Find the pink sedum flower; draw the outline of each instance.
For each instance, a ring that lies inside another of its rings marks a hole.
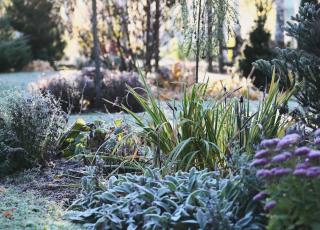
[[[294,155],[298,156],[307,155],[311,150],[311,149],[305,146],[301,147],[299,147],[294,151]]]
[[[320,157],[320,151],[318,150],[313,150],[309,152],[307,156],[311,159],[319,159]]]
[[[280,140],[279,138],[274,138],[272,139],[268,139],[264,140],[261,142],[261,146],[265,148],[272,148],[276,147],[278,143]]]
[[[252,200],[257,201],[263,200],[267,197],[267,193],[265,191],[261,191],[263,192],[260,192],[252,198],[254,199]]]
[[[300,135],[296,134],[289,134],[291,135],[287,135],[280,140],[277,145],[278,150],[279,149],[282,149],[290,146],[296,144],[298,144],[301,138]]]
[[[272,201],[267,202],[265,206],[264,205],[264,210],[267,211],[269,211],[275,207],[276,207],[276,201],[270,200]]]
[[[267,150],[261,150],[257,152],[256,153],[254,157],[257,158],[263,158],[268,156],[269,155],[269,151]]]

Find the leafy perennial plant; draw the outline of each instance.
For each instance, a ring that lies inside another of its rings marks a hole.
[[[87,228],[102,229],[212,229],[216,230],[241,229],[263,229],[263,217],[257,213],[260,207],[253,202],[249,198],[252,191],[252,184],[249,184],[247,180],[244,181],[237,177],[231,180],[221,179],[217,173],[206,170],[200,172],[193,168],[188,172],[182,172],[180,171],[173,175],[169,175],[162,177],[158,170],[154,170],[146,169],[145,175],[134,175],[130,174],[113,176],[107,181],[99,181],[94,175],[90,174],[83,179],[84,196],[79,199],[69,208],[74,211],[69,211],[65,217],[70,220],[81,223],[85,223]]]

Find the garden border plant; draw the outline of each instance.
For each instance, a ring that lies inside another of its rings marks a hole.
[[[320,153],[319,149],[320,145],[320,130],[317,130],[314,134],[310,135],[309,139],[303,140],[301,136],[295,133],[287,135],[280,139],[276,138],[261,141],[261,149],[255,154],[255,158],[250,165],[258,169],[256,174],[259,179],[265,183],[265,189],[259,193],[253,198],[255,201],[264,200],[265,204],[265,210],[269,212],[269,216],[270,220],[268,225],[268,229],[307,229],[305,230],[319,229],[320,223],[319,219],[320,211],[319,195],[320,191]]]
[[[1,92],[0,109],[0,176],[2,176],[27,168],[37,165],[45,165],[49,159],[53,157],[57,148],[58,140],[66,124],[66,119],[65,114],[61,109],[59,102],[49,95],[44,96],[37,92],[18,92],[14,90]]]
[[[146,98],[139,95],[129,88],[130,91],[143,107],[148,117],[145,119],[139,116],[124,106],[123,107],[134,119],[136,123],[141,129],[137,131],[139,136],[143,137],[146,141],[147,145],[151,146],[155,154],[154,158],[156,167],[162,167],[168,171],[180,169],[187,170],[194,166],[198,168],[207,168],[214,170],[225,166],[226,162],[232,151],[232,146],[235,142],[241,149],[249,154],[253,154],[255,149],[262,138],[268,138],[280,135],[284,135],[284,131],[288,124],[286,119],[287,115],[283,113],[283,109],[287,104],[295,89],[288,91],[282,92],[279,87],[279,81],[275,81],[275,74],[274,72],[268,94],[261,101],[257,111],[253,115],[249,114],[249,101],[244,102],[243,98],[238,99],[234,98],[228,94],[224,98],[208,100],[205,95],[207,88],[207,84],[197,84],[193,86],[191,90],[184,88],[184,95],[181,103],[177,103],[169,104],[173,114],[173,119],[164,113],[143,77],[142,79],[146,92]]]
[[[218,230],[235,229],[263,229],[265,218],[260,212],[262,206],[251,200],[251,194],[256,191],[256,184],[252,180],[252,174],[241,174],[241,176],[223,180],[216,172],[209,172],[208,170],[198,171],[193,167],[189,172],[180,172],[162,177],[158,169],[146,169],[143,175],[137,175],[129,174],[113,176],[107,181],[98,177],[94,168],[88,168],[87,175],[82,179],[83,191],[83,196],[73,203],[65,218],[74,222],[81,223],[87,228],[100,229],[183,229],[214,229]]]

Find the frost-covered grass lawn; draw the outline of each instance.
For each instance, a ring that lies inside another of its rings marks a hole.
[[[49,201],[45,198],[30,192],[20,192],[17,188],[13,187],[4,187],[0,186],[0,229],[12,229],[17,230],[32,229],[48,229],[53,230],[64,229],[68,230],[77,229],[81,229],[81,227],[73,224],[67,221],[62,220],[62,216],[64,212],[61,206],[55,203]]]
[[[23,72],[19,73],[10,73],[0,74],[0,87],[3,88],[10,88],[8,87],[21,88],[26,89],[29,83],[34,82],[35,82],[41,78],[46,77],[50,77],[54,75],[56,73],[52,72],[50,73],[30,72]]]

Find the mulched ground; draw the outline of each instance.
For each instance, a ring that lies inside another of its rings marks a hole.
[[[0,185],[7,186],[13,186],[22,192],[32,192],[46,198],[49,200],[62,204],[65,206],[69,206],[76,197],[81,191],[80,181],[84,167],[84,164],[80,160],[76,160],[68,161],[64,159],[59,159],[49,163],[51,164],[44,168],[36,168],[25,171],[15,175],[9,176],[1,180],[0,181]]]

